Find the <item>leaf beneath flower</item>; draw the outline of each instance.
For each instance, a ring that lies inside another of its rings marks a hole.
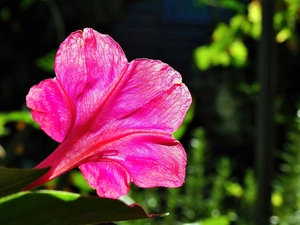
[[[101,223],[105,222],[118,221],[142,219],[153,217],[164,216],[165,214],[148,215],[141,206],[135,205],[129,206],[122,202],[117,200],[102,198],[83,197],[77,194],[66,192],[47,190],[36,192],[22,192],[0,199],[0,218],[1,224],[10,225],[22,224],[23,225],[79,225]]]
[[[49,170],[49,168],[41,169],[16,169],[10,168],[0,167],[0,197],[2,197],[18,192],[22,190],[29,184],[43,175]]]

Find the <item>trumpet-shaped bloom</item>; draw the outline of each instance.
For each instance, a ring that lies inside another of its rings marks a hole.
[[[101,34],[90,28],[72,33],[60,46],[55,59],[54,69],[56,74],[55,78],[45,80],[31,88],[26,98],[28,106],[34,119],[49,136],[60,143],[56,150],[35,168],[51,167],[48,173],[28,186],[27,190],[36,187],[74,168],[79,167],[90,186],[96,189],[99,196],[111,198],[117,198],[129,192],[129,183],[133,182],[138,186],[147,188],[156,186],[177,187],[182,185],[185,177],[186,155],[182,145],[171,135],[180,126],[191,103],[191,96],[186,86],[182,83],[180,74],[168,65],[158,60],[138,59],[128,62],[124,53],[118,44],[110,36]]]

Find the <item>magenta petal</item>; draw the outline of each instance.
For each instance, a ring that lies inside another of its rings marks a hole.
[[[81,169],[83,175],[91,187],[96,189],[99,196],[103,197],[116,199],[128,193],[129,189],[130,176],[125,168],[120,164],[116,162],[110,161],[104,161],[96,163],[94,162],[84,164],[80,166],[80,171]]]
[[[82,125],[86,124],[89,118],[93,117],[95,113],[101,109],[109,97],[110,92],[112,92],[118,82],[124,70],[127,66],[127,60],[121,48],[110,36],[101,34],[91,29],[87,28],[82,31],[78,31],[73,33],[61,44],[56,56],[54,68],[58,79],[60,80],[70,101],[74,107],[76,114],[76,125]]]
[[[81,171],[91,187],[97,189],[97,193],[101,197],[118,198],[128,193],[130,184],[129,185],[130,180],[140,187],[149,188],[158,186],[169,187],[179,187],[184,183],[186,160],[186,154],[181,144],[172,137],[154,133],[140,134],[136,133],[117,140],[110,144],[104,147],[103,151],[109,152],[113,152],[112,148],[121,150],[114,154],[104,156],[102,162],[96,162],[86,163],[80,166]]]
[[[137,186],[145,188],[157,187],[157,186],[173,188],[183,186],[185,176],[186,156],[183,148],[179,142],[175,143],[171,146],[166,146],[165,144],[155,143],[150,144],[146,143],[141,144],[141,148],[137,151],[133,152],[127,156],[125,162],[126,167],[130,173],[133,181]],[[148,154],[141,154],[140,151],[141,149],[145,149]],[[170,158],[170,153],[172,155]]]
[[[31,112],[33,117],[35,121],[39,123],[42,129],[51,137],[56,141],[61,142],[65,137],[69,129],[71,122],[71,113],[70,106],[67,100],[67,97],[61,88],[60,84],[56,78],[52,79],[48,79],[43,81],[39,84],[34,86],[30,89],[29,93],[26,97],[27,107],[31,108]]]
[[[113,144],[114,148],[119,149],[119,152],[117,156],[112,156],[109,158],[116,160],[126,168],[132,178],[132,181],[137,185],[141,187],[148,188],[157,186],[170,187],[178,187],[183,184],[186,170],[186,154],[180,143],[170,136],[153,132],[143,133],[137,133],[116,141]]]
[[[185,114],[191,103],[191,96],[186,86],[182,83],[180,74],[168,65],[157,60],[142,59],[138,59],[131,62],[123,76],[122,81],[118,86],[114,94],[106,104],[101,113],[95,121],[93,126],[98,127],[108,126],[105,130],[118,126],[120,127],[140,129],[158,129],[172,133],[177,130],[185,116]]]
[[[129,128],[133,129],[158,130],[171,134],[178,129],[185,115],[181,112],[186,112],[189,107],[190,103],[190,99],[186,98],[187,90],[186,86],[183,84],[175,84],[167,90],[163,92],[158,94],[152,99],[145,103],[137,110],[131,112],[130,117],[121,118],[119,122],[124,124],[118,126],[126,125],[127,129]],[[185,102],[181,100],[181,99],[185,99]]]

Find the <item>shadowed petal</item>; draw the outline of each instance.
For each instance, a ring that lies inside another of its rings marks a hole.
[[[35,121],[39,123],[41,127],[50,137],[59,142],[61,142],[65,137],[69,129],[71,122],[71,118],[72,116],[70,106],[64,93],[59,83],[56,78],[52,79],[48,79],[43,81],[39,84],[34,86],[30,89],[29,93],[26,97],[27,107],[31,108],[31,112],[33,117]]]
[[[114,150],[118,152],[117,154],[104,156],[105,168],[108,172],[107,175],[104,171],[100,173],[97,167],[103,164],[102,162],[96,163],[87,163],[88,167],[79,166],[89,184],[93,187],[97,189],[97,193],[102,197],[112,197],[110,192],[105,193],[101,190],[106,190],[109,185],[116,180],[111,177],[116,177],[121,180],[121,187],[125,185],[123,182],[127,182],[128,187],[131,180],[140,187],[149,188],[158,186],[169,187],[179,187],[184,183],[186,160],[186,154],[181,144],[172,137],[157,133],[138,133],[138,132],[116,140],[103,147],[104,151],[109,152]],[[114,194],[119,197],[127,193],[124,188],[119,189],[114,187]],[[122,174],[118,168],[120,166],[124,171],[124,167],[131,178],[130,179],[125,175],[126,180],[120,178],[120,174]],[[114,166],[117,162],[118,167]],[[115,168],[112,170],[108,168]],[[101,166],[101,172],[103,167]],[[93,172],[91,176],[91,171]]]
[[[186,154],[181,144],[177,141],[173,139],[165,137],[157,137],[159,136],[151,136],[134,139],[133,138],[135,148],[129,154],[123,151],[120,152],[120,156],[124,154],[124,164],[129,172],[135,184],[140,187],[147,188],[159,186],[172,188],[181,186],[184,182],[186,168]],[[130,147],[133,143],[124,143],[125,147]]]
[[[129,189],[130,176],[127,171],[123,166],[116,162],[112,161],[105,161],[101,162],[96,162],[98,163],[93,162],[84,164],[79,167],[81,169],[82,173],[91,187],[96,189],[98,195],[103,197],[116,199],[128,193]]]
[[[132,135],[118,141],[114,142],[114,147],[120,150],[118,156],[110,156],[114,159],[122,164],[129,172],[135,184],[141,187],[152,187],[156,186],[173,187],[179,187],[184,183],[186,160],[186,154],[180,143],[171,136],[166,135],[153,132],[154,133],[150,133]]]

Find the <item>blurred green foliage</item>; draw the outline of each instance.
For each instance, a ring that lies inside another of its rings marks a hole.
[[[25,10],[33,4],[35,0],[20,0],[19,3],[19,7],[21,10]]]
[[[200,6],[202,5],[206,5],[216,7],[224,8],[240,12],[243,12],[245,8],[245,5],[239,1],[237,0],[229,0],[231,1],[225,0],[221,0],[217,1],[213,0],[198,0],[194,1]]]
[[[1,137],[9,134],[9,128],[6,126],[8,123],[15,122],[21,123],[19,127],[21,128],[23,123],[30,125],[36,128],[39,128],[39,125],[33,120],[31,115],[29,111],[28,110],[24,111],[16,111],[5,113],[0,113],[0,139]]]
[[[11,12],[9,8],[8,7],[4,7],[0,9],[0,20],[4,22],[6,22],[10,19],[11,15]]]
[[[281,173],[278,174],[274,185],[274,193],[272,197],[272,201],[274,208],[274,214],[279,220],[277,224],[283,225],[298,224],[300,220],[299,210],[300,208],[300,148],[300,107],[298,111],[293,125],[291,129],[287,134],[287,142],[284,147],[279,153],[279,157],[282,161],[280,167]],[[296,216],[298,221],[296,223],[295,221]]]
[[[220,1],[219,5],[214,5],[218,7],[230,7],[225,5],[229,2],[232,6],[231,9],[235,9],[238,13],[230,19],[228,24],[222,22],[217,25],[212,34],[212,41],[210,44],[201,46],[195,49],[194,56],[197,67],[201,70],[206,70],[212,67],[219,66],[227,67],[230,66],[237,68],[245,67],[248,63],[248,48],[244,40],[248,38],[252,38],[255,40],[259,39],[261,33],[262,11],[260,2],[255,0],[250,2],[247,7],[241,7],[237,1],[226,1]],[[300,1],[294,0],[285,0],[283,1],[277,1],[277,10],[274,16],[274,27],[276,34],[276,41],[279,43],[287,42],[291,51],[295,51],[298,45],[295,30],[295,22],[299,17],[298,10],[300,6]],[[205,0],[201,0],[200,3],[212,3],[216,1]]]
[[[85,179],[80,171],[76,170],[70,173],[71,183],[80,190],[80,194],[88,194],[92,192],[93,192],[93,190],[89,185]]]
[[[54,61],[56,53],[57,50],[52,50],[54,51],[51,51],[42,57],[38,58],[36,61],[36,63],[37,67],[46,72],[53,73],[54,73]]]

